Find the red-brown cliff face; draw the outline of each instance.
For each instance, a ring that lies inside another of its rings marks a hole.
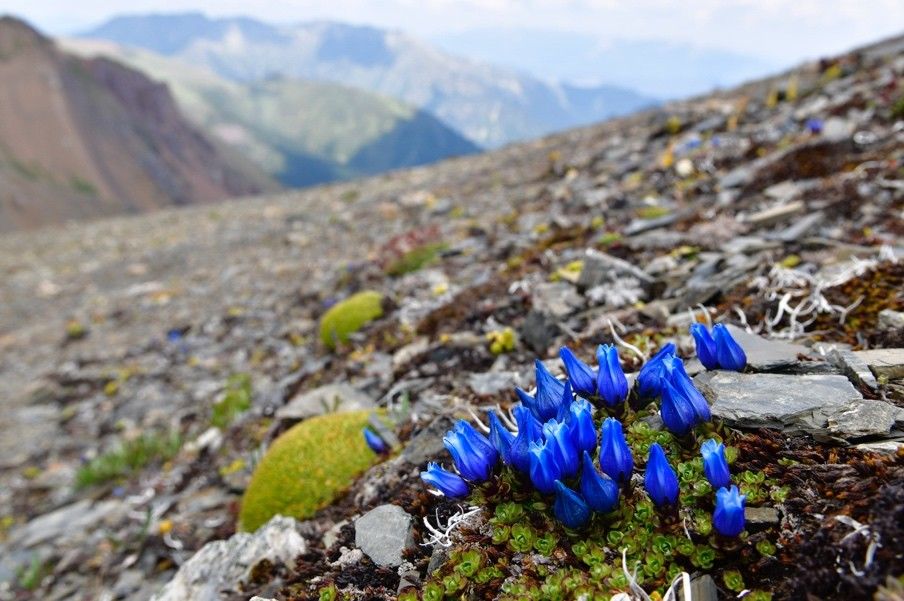
[[[216,146],[182,117],[166,86],[149,79],[141,73],[106,59],[82,59],[58,51],[52,42],[17,18],[0,17],[0,231],[8,231],[85,218],[147,211],[166,206],[205,203],[274,189],[272,181],[252,166]]]

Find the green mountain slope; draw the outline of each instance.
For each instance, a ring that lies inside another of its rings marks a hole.
[[[249,158],[287,185],[302,186],[430,163],[444,158],[477,152],[476,146],[429,114],[392,99],[337,84],[276,77],[252,83],[240,83],[227,80],[210,71],[146,51],[122,47],[111,43],[82,40],[65,40],[64,47],[83,54],[107,56],[128,64],[168,84],[182,111],[197,124]]]

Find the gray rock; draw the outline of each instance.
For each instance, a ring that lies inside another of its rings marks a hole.
[[[535,286],[532,290],[532,308],[540,313],[557,318],[567,317],[583,306],[583,300],[575,291],[573,286],[565,282],[543,282]]]
[[[745,520],[748,526],[755,530],[758,527],[766,527],[778,525],[780,521],[780,515],[775,507],[745,507]]]
[[[434,549],[427,566],[426,575],[430,576],[445,563],[449,556],[448,550],[446,548],[436,545]]]
[[[874,390],[878,387],[878,382],[865,361],[855,353],[848,350],[840,349],[834,349],[828,353],[828,359],[842,371],[855,385],[864,385]]]
[[[839,117],[831,117],[824,122],[822,130],[822,136],[827,140],[833,142],[839,142],[844,140],[850,138],[854,131],[854,124],[847,120]]]
[[[788,243],[798,241],[807,235],[823,221],[825,216],[822,211],[816,211],[795,221],[787,227],[779,231],[767,235],[768,238]]]
[[[298,394],[286,405],[277,410],[276,418],[286,420],[301,420],[331,412],[370,409],[374,407],[374,402],[372,398],[355,388],[347,384],[329,384]]]
[[[855,351],[854,354],[868,365],[877,378],[895,379],[904,378],[904,348],[891,348],[887,349],[878,349],[862,351]]]
[[[778,340],[769,340],[754,334],[749,333],[745,330],[731,324],[727,324],[728,329],[733,337],[743,348],[747,357],[749,367],[757,371],[770,371],[793,365],[799,362],[798,355],[802,354],[806,355],[810,351],[806,347]]]
[[[144,575],[141,570],[133,569],[128,569],[121,572],[113,588],[113,596],[117,599],[123,599],[128,598],[135,592],[140,589],[144,581]]]
[[[890,309],[881,310],[878,316],[878,324],[880,329],[889,330],[904,330],[904,312],[895,311]]]
[[[412,525],[412,517],[399,506],[388,504],[384,504],[373,509],[355,521],[355,544],[379,566],[400,566],[403,560],[402,555],[404,550],[414,545]]]
[[[519,372],[511,371],[504,371],[500,372],[493,372],[473,373],[468,376],[468,385],[474,393],[480,396],[493,395],[506,391],[512,390],[515,386],[524,386]]]
[[[718,589],[714,581],[711,576],[704,574],[692,580],[690,584],[690,599],[684,599],[683,587],[678,587],[678,598],[682,601],[719,601]]]
[[[887,435],[895,424],[896,408],[880,401],[866,402],[845,376],[835,375],[748,374],[715,370],[694,377],[697,386],[712,405],[712,413],[730,425],[745,428],[769,427],[782,429],[789,432],[806,432],[823,439],[852,438]]]
[[[559,328],[556,320],[539,311],[531,310],[526,317],[519,331],[520,338],[530,349],[539,354],[545,355],[548,348],[559,333]]]
[[[221,590],[236,590],[240,582],[247,579],[252,568],[265,559],[277,564],[292,566],[296,557],[306,551],[306,543],[297,530],[297,522],[291,518],[276,516],[254,533],[237,533],[227,540],[214,541],[205,545],[186,562],[182,565],[176,574],[151,601],[182,601],[189,599],[196,601],[217,601],[222,598]]]
[[[863,443],[856,445],[856,448],[860,450],[882,454],[889,454],[889,455],[897,453],[900,448],[904,447],[904,439],[899,439],[897,440],[891,440]]]
[[[753,171],[749,165],[744,164],[723,175],[719,180],[719,187],[724,190],[739,187],[745,186],[751,182],[753,177]]]
[[[767,208],[748,215],[745,221],[755,227],[764,227],[776,224],[795,215],[801,214],[805,211],[806,207],[803,201],[795,201],[793,202],[776,204]]]
[[[633,220],[624,228],[623,232],[626,236],[630,236],[651,230],[669,226],[676,222],[680,216],[678,212],[674,212],[663,216],[650,219],[637,219]]]
[[[577,282],[578,289],[586,290],[615,280],[620,277],[633,277],[646,286],[652,285],[654,280],[647,272],[626,261],[592,249],[588,249],[585,254],[583,267]]]
[[[828,420],[828,432],[846,439],[888,434],[895,424],[904,414],[904,410],[884,401],[864,399],[830,416]]]
[[[432,423],[422,430],[409,441],[401,455],[402,459],[413,465],[422,466],[427,461],[443,452],[445,448],[442,442],[442,438],[448,430],[452,428],[454,422],[449,416],[441,415],[435,419]]]
[[[95,504],[90,500],[86,499],[39,516],[11,532],[9,538],[9,545],[27,548],[51,541],[57,544],[71,535],[78,535],[95,527],[99,522],[116,523],[126,516],[127,508],[123,502],[116,500],[110,500]]]

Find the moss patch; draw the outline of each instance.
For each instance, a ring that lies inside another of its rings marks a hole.
[[[367,447],[361,432],[368,420],[369,411],[358,411],[323,415],[306,420],[290,429],[276,440],[258,465],[243,498],[240,516],[240,530],[253,531],[272,517],[278,514],[304,519],[329,503],[375,460],[375,454]]]
[[[347,342],[350,335],[357,331],[367,323],[382,316],[382,295],[374,291],[362,291],[338,303],[327,311],[321,319],[320,330],[320,339],[327,348],[334,349],[338,343]]]

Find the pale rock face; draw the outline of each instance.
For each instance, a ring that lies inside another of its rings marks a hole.
[[[256,564],[265,559],[275,563],[291,565],[295,558],[306,551],[306,542],[296,530],[297,523],[294,519],[281,516],[276,516],[254,533],[238,533],[227,540],[209,542],[182,566],[170,582],[154,597],[152,601],[182,601],[189,599],[196,601],[217,601],[221,598],[220,590],[235,588],[241,580],[247,580],[250,571]]]

